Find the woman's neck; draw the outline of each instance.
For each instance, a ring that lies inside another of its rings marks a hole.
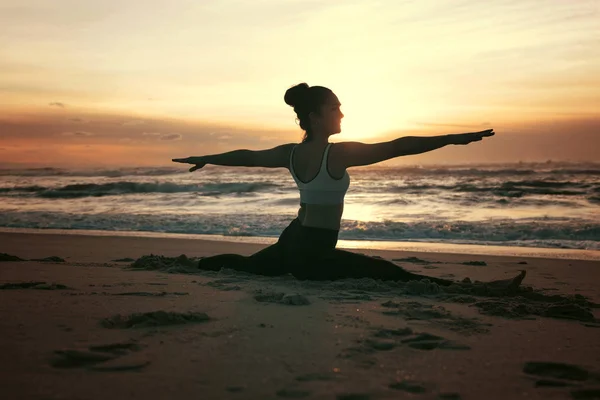
[[[328,144],[328,137],[315,137],[308,141],[307,141],[303,143],[314,145],[324,145]]]

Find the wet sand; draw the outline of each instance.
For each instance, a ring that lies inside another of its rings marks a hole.
[[[509,278],[525,268],[527,275],[520,289],[510,294],[495,292],[481,285],[441,288],[427,281],[400,283],[366,279],[331,282],[301,282],[290,276],[260,277],[228,270],[202,272],[194,268],[194,258],[229,252],[249,254],[260,249],[262,245],[177,239],[0,233],[0,270],[0,386],[6,399],[162,399],[185,398],[220,399],[387,399],[408,398],[431,399],[600,399],[600,311],[600,263],[596,261],[364,250],[360,252],[393,260],[408,270],[437,277],[486,281]]]

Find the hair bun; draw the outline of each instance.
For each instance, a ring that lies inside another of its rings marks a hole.
[[[293,107],[295,107],[302,103],[303,103],[307,100],[309,89],[309,85],[306,83],[301,83],[288,89],[285,94],[284,99],[285,103]]]

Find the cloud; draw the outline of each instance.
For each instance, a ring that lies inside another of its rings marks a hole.
[[[63,136],[68,136],[81,137],[85,137],[94,136],[94,133],[83,131],[78,131],[74,132],[64,132],[60,134]]]
[[[261,136],[260,135],[259,140],[262,142],[267,142],[280,140],[282,138],[275,136],[263,136],[265,135]]]
[[[88,122],[80,118],[69,118],[68,120],[72,122],[83,123]]]
[[[180,140],[182,139],[182,135],[178,133],[171,133],[149,132],[144,132],[143,131],[142,136],[153,138],[156,138],[157,140],[164,141],[173,141]]]
[[[143,120],[137,119],[136,120],[132,120],[123,122],[122,125],[123,126],[134,126],[146,124],[147,123]]]
[[[182,135],[178,133],[173,133],[169,134],[165,134],[160,136],[159,140],[166,141],[173,141],[180,140],[182,139]]]
[[[50,106],[53,106],[61,108],[65,108],[66,106],[67,105],[61,102],[52,102],[47,104]]]
[[[216,132],[218,131],[212,131],[208,133],[211,136],[220,141],[228,141],[228,140],[233,138],[232,133],[234,133],[228,130],[224,130],[226,131],[222,131]]]

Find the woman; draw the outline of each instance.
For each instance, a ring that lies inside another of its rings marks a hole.
[[[279,168],[288,168],[299,189],[301,202],[298,215],[283,232],[276,243],[248,257],[235,254],[224,254],[200,259],[199,269],[216,270],[225,267],[257,274],[273,276],[290,273],[299,279],[328,280],[369,277],[375,279],[408,281],[426,278],[441,285],[450,285],[452,281],[418,275],[408,272],[390,261],[336,249],[343,209],[345,195],[350,183],[348,169],[373,164],[397,157],[422,153],[441,148],[447,145],[464,145],[495,135],[492,129],[479,132],[427,137],[403,137],[387,142],[368,144],[357,142],[344,142],[332,144],[328,142],[330,136],[341,132],[341,121],[344,116],[340,109],[341,104],[335,94],[328,88],[301,83],[287,90],[283,100],[295,110],[300,127],[306,132],[300,145],[292,143],[261,151],[237,150],[221,154],[174,159],[174,162],[195,164],[189,172],[197,170],[208,164],[232,166]],[[525,274],[521,274],[518,284]]]

